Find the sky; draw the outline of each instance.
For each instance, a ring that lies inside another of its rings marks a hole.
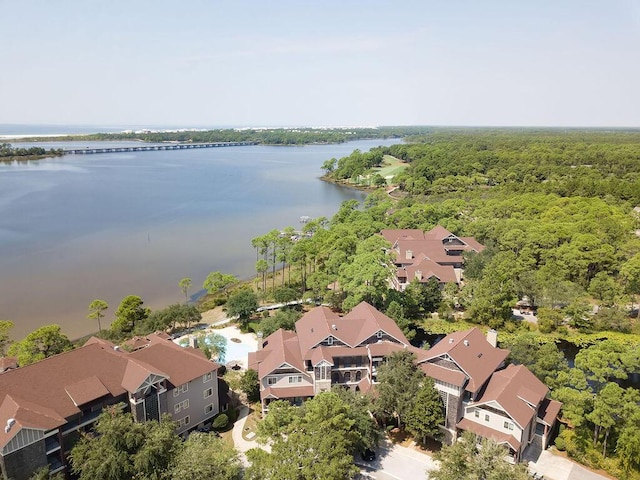
[[[343,126],[412,125],[640,127],[640,0],[485,0],[387,0],[261,0],[101,1],[0,0],[0,124],[105,125],[130,125],[202,127],[243,126]]]

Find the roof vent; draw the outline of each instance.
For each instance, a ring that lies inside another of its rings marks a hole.
[[[465,346],[469,346],[469,341],[465,339],[463,342]]]
[[[117,345],[114,345],[113,349],[116,351],[119,351],[120,349],[121,348]]]
[[[450,344],[454,343],[454,339],[452,338],[450,338],[449,341]]]
[[[332,327],[332,329],[337,331],[338,329],[337,325],[333,324]]]
[[[15,424],[15,418],[9,418],[7,421],[5,428],[5,433],[8,433],[13,425]]]

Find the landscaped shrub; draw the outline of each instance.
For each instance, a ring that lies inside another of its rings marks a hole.
[[[229,423],[229,419],[227,415],[223,413],[221,413],[213,420],[212,424],[212,428],[215,430],[223,430]]]

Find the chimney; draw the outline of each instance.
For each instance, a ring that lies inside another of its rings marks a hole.
[[[409,260],[413,258],[413,254],[412,250],[406,250],[405,257],[408,261]]]
[[[494,329],[490,329],[487,333],[487,341],[495,348],[497,348],[497,331]]]
[[[190,335],[189,338],[189,346],[195,349],[198,348],[198,341],[195,335]]]
[[[418,270],[418,271],[415,272],[415,277],[418,281],[422,281],[422,272]]]
[[[257,340],[258,350],[261,350],[263,347],[263,341],[262,343],[263,337],[263,333],[262,331],[258,331],[257,334]]]

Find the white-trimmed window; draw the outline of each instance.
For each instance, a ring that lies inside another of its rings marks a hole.
[[[272,377],[267,377],[267,384],[269,385],[273,385],[277,383],[277,377],[276,377],[270,376]]]
[[[187,383],[173,389],[173,396],[176,397],[180,395],[182,393],[184,393],[188,391],[188,383]]]
[[[382,339],[383,335],[383,332],[382,331],[378,331],[376,335],[376,336],[378,339]]]
[[[334,341],[334,340],[333,336],[329,336],[327,339],[327,344],[329,345],[333,345]]]
[[[187,399],[183,401],[178,403],[174,406],[174,413],[179,413],[181,410],[190,408],[189,407],[189,399]]]
[[[302,381],[302,376],[300,375],[296,376],[289,376],[288,378],[288,382],[289,384],[296,383],[301,383]]]
[[[210,388],[204,391],[204,398],[208,398],[208,397],[212,396],[213,392],[213,390],[214,389]]]
[[[212,372],[209,372],[204,375],[203,376],[203,383],[205,383],[211,381],[213,376],[212,377]]]
[[[213,412],[214,408],[213,404],[209,404],[204,407],[204,412],[205,414],[209,414],[209,413]]]
[[[178,428],[182,428],[180,427],[186,426],[190,424],[190,416],[186,416],[186,417],[180,419],[176,421],[177,427]]]
[[[485,422],[489,422],[490,421],[490,417],[489,414],[485,414],[484,418]]]
[[[510,422],[506,421],[504,423],[504,428],[509,430],[513,430],[514,428],[514,424]]]
[[[479,410],[476,409],[474,412],[475,418],[479,418],[480,417],[480,413]]]

